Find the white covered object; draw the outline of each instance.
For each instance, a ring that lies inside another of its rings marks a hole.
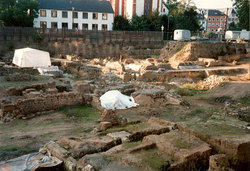
[[[191,38],[191,34],[189,30],[175,30],[174,33],[174,40],[178,40],[176,41],[183,40],[190,40]]]
[[[101,105],[103,108],[108,109],[114,110],[117,109],[125,109],[135,107],[139,105],[140,104],[135,103],[134,98],[129,96],[124,95],[117,90],[112,90],[105,93],[105,94],[100,97]]]
[[[59,70],[58,66],[51,66],[49,67],[38,67],[37,69],[40,74],[40,75],[44,75],[53,76],[61,77],[63,76],[63,72],[60,70]]]
[[[24,49],[19,49],[15,50],[13,61],[12,63],[20,67],[46,67],[51,66],[50,56],[48,52],[35,49],[29,48],[22,48]]]
[[[130,69],[134,71],[139,71],[141,67],[141,65],[131,64],[127,64],[129,65],[125,65],[125,69],[127,70]]]

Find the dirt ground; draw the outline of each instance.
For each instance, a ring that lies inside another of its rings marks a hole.
[[[80,107],[75,107],[71,108],[63,109],[57,112],[52,112],[33,118],[29,120],[16,120],[9,123],[0,123],[0,160],[4,160],[19,156],[23,154],[29,153],[34,151],[38,151],[44,144],[52,140],[56,140],[61,137],[74,134],[75,135],[82,135],[90,132],[97,125],[97,121],[100,115],[98,111],[89,106],[82,106]]]

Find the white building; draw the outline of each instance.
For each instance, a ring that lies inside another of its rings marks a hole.
[[[111,5],[109,1],[89,0],[38,0],[40,6],[39,17],[34,20],[34,27],[39,28],[47,28],[68,29],[91,30],[112,30],[114,19],[114,13]]]
[[[236,25],[239,21],[239,19],[238,19],[236,10],[232,8],[225,8],[223,9],[217,9],[219,10],[228,16],[228,24],[232,23],[233,21]]]
[[[125,17],[129,19],[131,19],[133,15],[139,15],[137,16],[148,15],[154,11],[158,11],[160,15],[168,14],[168,10],[164,4],[167,0],[109,0],[114,10],[114,12],[115,16],[120,15]]]

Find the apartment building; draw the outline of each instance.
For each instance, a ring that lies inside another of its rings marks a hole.
[[[93,30],[112,30],[114,19],[114,12],[111,5],[109,1],[89,0],[38,0],[40,5],[40,9],[38,18],[34,19],[34,27],[39,28],[65,29]]]
[[[206,28],[208,32],[217,32],[220,28],[222,32],[225,32],[227,28],[228,23],[227,22],[227,15],[222,12],[218,10],[208,10],[206,15],[205,16],[207,21],[207,25]]]

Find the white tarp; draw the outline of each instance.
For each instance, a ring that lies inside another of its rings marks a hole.
[[[41,75],[54,76],[58,77],[62,77],[63,75],[63,71],[59,70],[58,66],[52,66],[48,67],[38,67],[37,69],[40,74]]]
[[[37,153],[33,153],[26,155],[24,155],[20,157],[6,161],[0,162],[0,171],[34,171],[42,168],[45,170],[53,170],[52,168],[61,164],[62,164],[62,161],[56,158],[51,156],[50,153],[47,155],[42,154],[38,152]]]
[[[117,90],[112,90],[107,92],[100,97],[101,105],[103,108],[108,109],[114,110],[117,109],[125,109],[135,107],[139,105],[140,104],[135,103],[134,99],[133,97],[124,95]]]
[[[48,52],[35,49],[29,48],[22,48],[24,49],[19,49],[15,50],[13,61],[12,63],[20,67],[46,67],[51,66],[50,56]]]
[[[142,65],[130,64],[126,65],[125,64],[125,68],[126,70],[130,69],[134,71],[139,71]]]

